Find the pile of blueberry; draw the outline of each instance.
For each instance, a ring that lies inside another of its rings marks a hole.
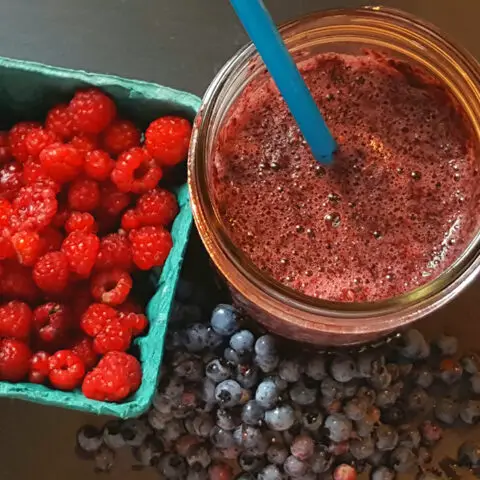
[[[136,462],[134,468],[155,468],[164,479],[208,480],[275,480],[298,479],[353,480],[364,471],[374,480],[391,480],[403,473],[421,480],[443,479],[439,470],[433,466],[432,449],[442,438],[444,428],[461,422],[471,425],[480,420],[480,400],[475,399],[480,392],[480,357],[471,353],[458,359],[456,338],[445,335],[430,345],[419,331],[412,330],[379,347],[356,352],[321,353],[264,332],[230,305],[220,304],[214,309],[208,322],[202,322],[202,309],[192,303],[186,303],[193,289],[190,284],[182,283],[180,291],[181,304],[176,305],[166,346],[167,350],[162,367],[162,380],[149,413],[138,419],[109,422],[101,429],[86,425],[77,433],[77,450],[84,456],[94,459],[96,471],[107,472],[113,468],[116,452],[123,447],[130,447]],[[468,441],[459,448],[458,466],[474,469],[480,468],[480,445]]]

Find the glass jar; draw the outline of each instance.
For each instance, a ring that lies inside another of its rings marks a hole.
[[[210,196],[210,168],[216,139],[232,104],[247,85],[258,80],[265,69],[253,45],[249,44],[238,52],[220,71],[208,89],[195,123],[189,158],[189,183],[194,216],[201,238],[213,261],[230,286],[235,302],[253,317],[275,333],[301,341],[326,346],[344,346],[370,342],[392,333],[433,312],[456,296],[473,281],[480,267],[479,243],[480,235],[479,231],[459,258],[436,279],[406,294],[379,302],[347,303],[325,301],[304,295],[285,286],[263,273],[231,241]],[[450,41],[434,27],[404,12],[382,7],[357,8],[318,12],[284,25],[280,30],[287,46],[295,58],[307,59],[323,52],[358,53],[365,49],[380,50],[388,55],[421,67],[445,84],[464,112],[471,125],[475,150],[480,153],[480,66],[470,54]]]

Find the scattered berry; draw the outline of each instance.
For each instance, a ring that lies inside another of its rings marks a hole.
[[[33,272],[33,279],[38,287],[42,290],[48,293],[61,293],[67,286],[69,278],[69,271],[67,257],[63,252],[50,252],[39,258],[34,267]]]
[[[49,359],[49,379],[51,384],[56,388],[60,390],[71,391],[80,385],[85,374],[85,366],[82,359],[69,350],[61,350],[53,354]]]
[[[136,210],[137,216],[142,225],[155,225],[168,226],[174,219],[178,213],[178,205],[174,194],[164,189],[158,188],[142,195],[137,202]]]
[[[61,250],[64,254],[68,262],[69,269],[82,277],[88,277],[94,266],[100,246],[100,239],[94,234],[81,231],[73,231],[67,236],[62,245]]]
[[[80,151],[73,146],[64,144],[51,144],[44,149],[40,154],[39,158],[43,170],[54,180],[61,183],[65,183],[74,180],[82,171],[84,161],[84,157]]]
[[[28,346],[20,340],[12,339],[2,339],[0,342],[0,381],[18,382],[24,380],[29,371],[30,365],[31,352]]]
[[[125,326],[119,321],[112,321],[106,325],[106,327],[94,338],[93,345],[94,351],[100,355],[104,355],[108,352],[117,351],[115,352],[126,351],[130,346],[132,335],[130,329]]]
[[[48,353],[43,351],[39,351],[32,356],[30,360],[30,366],[28,379],[31,383],[42,384],[46,383],[48,379],[49,374],[50,370],[49,363],[49,357]]]
[[[148,270],[156,266],[163,266],[173,245],[170,233],[162,227],[149,227],[143,227],[137,230],[132,230],[129,234],[129,239],[132,245],[132,254],[135,265],[142,270]]]
[[[98,335],[110,322],[118,320],[118,312],[110,306],[103,304],[92,304],[87,309],[81,318],[80,325],[81,329],[89,336],[94,337]]]
[[[131,270],[133,265],[132,258],[132,253],[130,241],[126,235],[118,233],[113,233],[102,238],[100,242],[100,247],[96,262],[96,267],[99,269],[108,269],[117,268],[129,271]]]
[[[27,340],[31,332],[32,322],[32,312],[30,308],[26,303],[14,300],[0,306],[0,337],[8,337],[23,340]]]
[[[69,105],[69,110],[72,117],[73,124],[75,129],[83,133],[97,134],[101,132],[112,122],[116,115],[116,106],[112,99],[98,89],[91,88],[83,91],[77,91]]]
[[[95,180],[100,181],[104,181],[108,179],[115,165],[115,163],[111,157],[105,152],[101,150],[94,150],[86,152],[85,160],[84,169],[87,176]]]
[[[182,118],[169,116],[158,119],[152,122],[147,129],[145,133],[145,146],[152,157],[162,166],[172,166],[177,164],[184,160],[187,156],[192,128],[190,122]]]
[[[45,125],[46,129],[54,133],[63,140],[69,140],[73,135],[73,128],[71,115],[67,104],[59,104],[51,109],[47,114]]]
[[[115,156],[140,145],[141,136],[140,132],[133,123],[127,120],[115,120],[107,127],[103,134],[103,146],[108,153]]]
[[[162,170],[157,166],[155,162],[145,150],[139,147],[135,147],[121,154],[118,158],[114,169],[111,174],[111,180],[121,192],[132,192],[138,194],[144,193],[156,187],[162,176]]]
[[[100,203],[100,189],[98,183],[91,179],[84,178],[75,180],[70,186],[68,193],[68,204],[71,209],[82,212],[90,212],[96,209]]]

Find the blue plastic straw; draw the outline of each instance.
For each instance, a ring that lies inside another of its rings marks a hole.
[[[269,13],[261,0],[230,0],[231,3],[244,27],[257,49],[310,147],[315,158],[320,162],[327,164],[331,163],[333,154],[336,149],[336,143],[325,122],[293,59],[289,53]]]

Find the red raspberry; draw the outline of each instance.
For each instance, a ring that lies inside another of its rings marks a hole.
[[[32,158],[25,162],[23,169],[22,178],[25,185],[39,184],[43,184],[47,186],[52,188],[57,194],[60,190],[60,185],[56,182],[49,176],[46,174],[38,160]]]
[[[69,143],[70,145],[74,147],[80,152],[84,155],[90,152],[94,151],[98,149],[98,144],[97,139],[95,136],[87,134],[78,134],[73,137]]]
[[[88,277],[95,263],[100,246],[100,239],[94,234],[81,231],[73,231],[67,236],[62,245],[61,250],[66,256],[70,270],[76,273],[82,277]]]
[[[69,211],[67,204],[66,206],[63,202],[61,204],[60,202],[56,213],[51,222],[51,226],[55,227],[56,228],[63,228],[65,224],[71,213],[70,209]]]
[[[129,239],[132,245],[132,250],[133,260],[137,267],[143,270],[148,270],[156,266],[163,266],[173,245],[170,233],[162,227],[147,226],[136,230],[132,230],[129,234]]]
[[[58,348],[66,339],[72,324],[71,318],[72,314],[67,306],[54,302],[49,302],[36,308],[33,313],[33,322],[34,328],[39,339],[49,347]]]
[[[48,226],[40,233],[40,237],[42,245],[42,254],[48,253],[50,252],[59,251],[63,242],[64,238],[63,234],[58,230],[50,226]]]
[[[58,137],[53,131],[40,128],[36,128],[27,133],[24,140],[25,147],[27,154],[31,157],[38,158],[42,150],[49,145],[50,145],[59,141]]]
[[[208,470],[209,480],[232,480],[234,477],[234,475],[231,467],[225,463],[214,463],[216,464],[211,464]]]
[[[22,172],[22,166],[17,163],[13,162],[3,165],[0,169],[0,198],[3,198],[12,201],[15,196],[22,186],[23,185]]]
[[[93,216],[89,213],[85,212],[75,212],[77,211],[71,213],[67,220],[65,224],[65,229],[68,234],[74,231],[81,231],[91,233],[97,233],[98,227]]]
[[[113,269],[99,272],[94,275],[91,281],[91,292],[94,299],[100,302],[111,305],[120,305],[127,299],[132,287],[132,279],[127,271],[116,268]]]
[[[83,284],[76,283],[73,289],[73,293],[70,300],[70,305],[73,313],[72,318],[72,322],[76,326],[80,327],[80,320],[81,318],[93,301],[90,291],[90,286],[87,281]]]
[[[33,271],[33,279],[39,288],[44,291],[50,293],[61,293],[67,286],[69,278],[69,273],[67,257],[63,252],[50,252],[41,257],[40,258],[35,265]]]
[[[151,189],[156,187],[163,174],[161,169],[157,166],[155,162],[145,150],[139,147],[136,147],[121,154],[118,158],[114,169],[111,174],[111,178],[113,182],[118,188],[122,192],[144,193]]]
[[[109,125],[103,134],[103,146],[107,152],[115,156],[116,156],[129,149],[140,146],[141,136],[140,132],[133,123],[127,120],[116,120]]]
[[[39,234],[36,232],[22,231],[12,235],[11,241],[16,253],[19,263],[28,266],[33,266],[42,253],[43,244]]]
[[[118,217],[130,204],[130,194],[121,192],[116,188],[116,186],[108,182],[104,184],[101,188],[101,211],[109,216]]]
[[[98,89],[91,88],[86,90],[77,91],[70,103],[69,108],[73,119],[74,127],[79,131],[85,133],[97,134],[104,130],[114,119],[116,115],[116,106],[112,99]]]
[[[83,168],[84,158],[81,152],[71,145],[53,144],[45,148],[40,154],[40,162],[44,171],[57,182],[64,183],[74,180],[79,175]]]
[[[95,151],[90,151],[86,154],[85,161],[84,169],[86,174],[91,178],[98,181],[104,181],[108,179],[115,165],[115,163],[108,153],[101,150],[93,150]]]
[[[132,333],[132,335],[136,336],[140,335],[145,331],[148,326],[148,320],[146,316],[140,313],[120,313],[119,315],[122,325],[129,329]]]
[[[104,304],[96,304],[94,303],[87,308],[81,319],[80,324],[81,329],[89,336],[94,337],[100,333],[106,326],[110,322],[118,320],[118,314],[116,310],[109,306]]]
[[[346,464],[342,464],[336,467],[333,475],[333,479],[336,480],[356,480],[357,478],[357,474],[355,469],[353,466]]]
[[[167,116],[158,119],[152,122],[147,129],[145,133],[145,144],[146,148],[152,157],[162,166],[173,166],[183,161],[187,157],[192,129],[190,122],[180,117]]]
[[[98,356],[93,347],[93,341],[90,337],[82,336],[75,340],[71,347],[72,352],[82,359],[83,362],[87,371],[91,370],[98,362]]]
[[[29,337],[32,325],[32,312],[30,308],[26,303],[15,300],[1,306],[0,307],[0,337],[9,337],[24,340]]]
[[[11,237],[8,235],[4,235],[0,233],[0,260],[4,260],[13,258],[15,255],[15,251],[11,242]]]
[[[9,201],[4,199],[0,198],[0,260],[11,258],[15,256],[15,251],[11,242],[10,222],[10,218],[12,213],[12,207]]]
[[[118,321],[113,321],[106,326],[93,340],[93,348],[98,354],[103,355],[112,351],[126,351],[130,346],[132,334],[130,329]]]
[[[32,277],[32,270],[19,264],[15,261],[6,261],[0,279],[0,292],[5,298],[19,299],[33,301],[38,297],[39,293],[38,289]]]
[[[69,350],[60,350],[49,358],[49,367],[50,371],[49,376],[50,383],[59,390],[70,391],[80,385],[85,375],[85,366],[81,358]]]
[[[24,343],[15,339],[2,339],[0,342],[0,380],[14,382],[18,382],[24,379],[27,375],[29,371],[30,365],[31,352],[28,346]]]
[[[11,160],[12,156],[9,141],[9,137],[8,132],[0,132],[0,164],[2,164],[6,163]]]
[[[64,104],[59,104],[51,109],[48,113],[46,118],[45,125],[46,129],[55,133],[59,137],[63,140],[67,140],[73,136],[73,125],[71,116],[70,111],[68,105]]]
[[[42,184],[34,184],[23,187],[18,193],[12,203],[13,209],[11,220],[11,225],[15,231],[28,230],[39,231],[49,225],[54,216],[57,211],[58,205],[56,198],[56,192],[49,186]]]
[[[83,212],[90,212],[97,208],[100,202],[100,189],[98,183],[92,179],[82,178],[74,181],[70,186],[68,193],[68,202],[71,209]]]
[[[101,238],[100,247],[96,262],[96,267],[100,269],[110,269],[116,267],[129,271],[132,267],[132,258],[131,245],[126,235],[118,233],[113,233]]]
[[[50,369],[49,366],[49,357],[48,353],[43,351],[39,351],[32,356],[30,360],[29,376],[28,379],[31,383],[44,384],[48,378]]]
[[[164,189],[158,188],[142,195],[138,200],[136,208],[138,217],[143,225],[157,225],[168,226],[174,219],[178,213],[178,206],[176,198],[174,194]]]
[[[36,122],[20,122],[12,127],[9,133],[9,140],[12,156],[18,161],[22,163],[28,160],[29,156],[25,141],[28,134],[32,131],[41,128],[40,124]]]
[[[100,361],[96,368],[85,377],[82,387],[83,394],[88,398],[103,401],[107,401],[118,402],[123,400],[138,389],[141,383],[142,377],[141,366],[136,358],[123,352],[108,352]]]
[[[123,215],[121,221],[121,228],[124,230],[128,231],[134,229],[141,228],[142,224],[137,213],[136,209],[128,209]]]
[[[124,303],[118,306],[117,309],[120,315],[120,316],[129,314],[130,313],[142,313],[144,309],[137,303],[131,299],[127,299]]]

